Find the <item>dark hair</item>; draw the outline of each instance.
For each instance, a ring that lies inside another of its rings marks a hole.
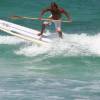
[[[55,7],[58,8],[58,6],[55,2],[51,2],[51,7]]]

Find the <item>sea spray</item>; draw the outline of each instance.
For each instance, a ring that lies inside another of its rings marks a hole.
[[[46,54],[50,56],[58,55],[67,56],[76,56],[81,55],[83,56],[98,55],[99,57],[100,53],[100,44],[99,46],[100,40],[100,34],[94,35],[88,35],[84,33],[80,34],[81,35],[77,34],[64,34],[64,39],[60,40],[62,39],[55,39],[51,46],[49,47],[40,46],[34,45],[22,47],[18,50],[15,53],[19,55],[23,55],[28,56],[30,57],[39,55],[40,54]]]

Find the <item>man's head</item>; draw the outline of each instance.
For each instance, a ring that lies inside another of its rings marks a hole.
[[[53,9],[57,9],[58,7],[58,5],[54,2],[51,3],[51,8]]]

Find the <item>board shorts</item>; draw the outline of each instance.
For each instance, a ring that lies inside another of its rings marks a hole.
[[[61,21],[56,21],[53,20],[49,21],[44,21],[43,24],[48,25],[52,25],[50,24],[54,23],[56,31],[58,32],[61,31]]]

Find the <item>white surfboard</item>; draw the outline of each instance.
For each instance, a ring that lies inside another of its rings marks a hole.
[[[3,20],[0,19],[0,30],[4,31],[5,32],[15,36],[26,40],[31,42],[36,43],[40,45],[48,45],[53,42],[52,41],[52,40],[46,36],[44,35],[42,39],[43,40],[39,40],[39,36],[36,34],[41,33],[39,31],[29,28],[19,25],[13,23]]]

